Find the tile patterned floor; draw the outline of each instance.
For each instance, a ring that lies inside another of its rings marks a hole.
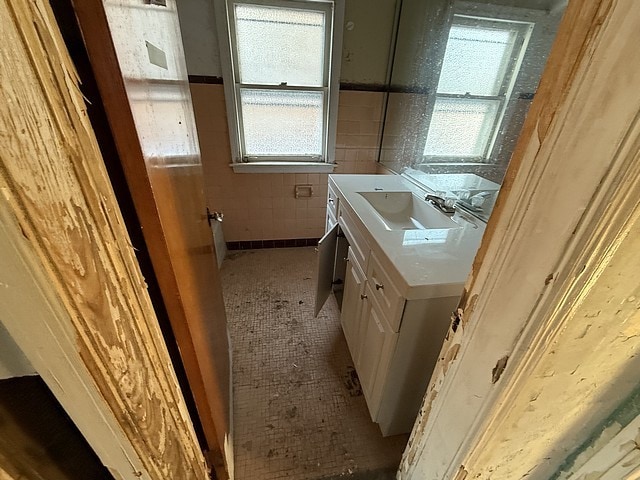
[[[332,296],[317,319],[313,318],[316,256],[313,248],[292,248],[229,252],[221,271],[233,353],[235,440],[235,471],[237,480],[360,478],[392,479],[408,436],[382,437],[378,428],[370,419],[364,399],[351,373],[353,364],[339,324],[339,311]]]

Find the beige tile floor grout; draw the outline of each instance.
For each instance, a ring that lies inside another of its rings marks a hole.
[[[370,419],[364,398],[353,379],[353,364],[340,327],[339,310],[332,296],[317,318],[313,318],[316,256],[313,247],[303,248],[250,250],[229,253],[221,269],[222,281],[233,355],[235,473],[237,480],[360,478],[392,479],[399,462],[408,436],[382,437],[378,427]]]

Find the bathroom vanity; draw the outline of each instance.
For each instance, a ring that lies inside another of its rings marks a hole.
[[[318,292],[316,299],[316,316],[332,291],[341,306],[341,323],[372,420],[378,423],[384,436],[410,432],[446,334],[484,230],[484,222],[460,210],[448,216],[424,199],[428,191],[399,175],[330,175],[328,188],[326,234],[319,243]]]

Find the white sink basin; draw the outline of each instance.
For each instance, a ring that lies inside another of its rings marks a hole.
[[[371,191],[367,192],[358,192],[370,205],[382,222],[386,230],[417,230],[458,228],[459,225],[427,202],[408,191]]]

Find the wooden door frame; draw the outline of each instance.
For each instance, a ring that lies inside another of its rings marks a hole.
[[[215,373],[216,352],[203,338],[194,338],[198,333],[197,327],[188,316],[181,297],[170,245],[165,234],[146,165],[134,118],[131,109],[104,5],[101,0],[72,0],[88,53],[126,178],[131,193],[174,334],[208,445],[207,458],[220,479],[233,474],[232,406],[219,392],[228,391],[227,400],[231,398],[232,387],[230,377],[228,385],[222,385]],[[161,6],[145,5],[144,8],[166,8]],[[216,332],[227,337],[228,331]],[[206,216],[205,204],[201,215]]]
[[[20,70],[10,71],[23,103],[5,102],[0,109],[2,125],[13,133],[12,142],[0,151],[0,242],[12,255],[1,255],[3,322],[106,465],[120,478],[170,478],[172,454],[186,459],[194,478],[205,478],[204,464],[186,414],[162,339],[131,248],[77,89],[73,69],[46,1],[12,5],[2,4],[2,23],[19,28],[13,42],[6,42],[2,54],[10,58],[25,44],[34,78],[26,83]],[[597,279],[639,213],[637,97],[621,99],[607,94],[605,80],[619,79],[615,87],[624,89],[624,79],[635,78],[630,61],[627,73],[616,60],[618,40],[632,33],[637,19],[630,2],[603,0],[595,3],[571,2],[519,143],[460,305],[464,320],[446,342],[403,462],[400,478],[421,478],[427,460],[443,474],[433,478],[464,478],[472,468],[477,451],[488,446],[503,409],[545,347],[563,327],[564,311],[578,301]],[[112,374],[118,367],[117,350],[124,352],[130,343],[145,346],[134,369],[155,372],[154,384],[137,385],[135,372],[122,370],[128,385],[155,392],[158,405],[143,405],[147,412],[171,412],[165,419],[180,440],[170,444],[171,453],[157,454],[158,430],[149,429],[142,411]],[[92,265],[106,275],[100,284],[115,298],[130,298],[117,309],[96,308],[95,285],[90,289],[83,261],[108,258],[108,265]],[[26,155],[37,150],[36,140],[47,128],[63,130],[65,140],[45,155]],[[23,118],[33,139],[10,129],[8,120]],[[67,189],[46,188],[54,170]],[[37,119],[25,106],[33,104],[37,112],[50,112],[48,117]],[[65,227],[52,220],[60,217],[62,207],[71,223]],[[34,292],[29,302],[20,301],[14,292]],[[114,337],[110,325],[121,325],[127,335]],[[448,428],[446,442],[436,434]]]
[[[482,464],[482,453],[492,449],[504,452],[503,462],[510,461],[504,446],[495,440],[505,417],[524,382],[564,328],[570,313],[577,308],[599,279],[640,214],[640,189],[639,124],[640,96],[636,93],[640,70],[628,57],[630,46],[639,41],[640,17],[630,1],[601,0],[590,2],[570,1],[538,90],[517,145],[501,191],[461,299],[459,313],[462,319],[458,329],[449,331],[399,470],[399,479],[450,479],[481,478],[490,465]],[[528,479],[546,478],[534,471]],[[616,358],[622,366],[629,358]],[[564,459],[556,457],[547,460],[558,463]],[[593,415],[608,415],[603,409]]]
[[[47,1],[16,2],[0,1],[0,17],[5,41],[0,48],[3,70],[0,74],[0,90],[5,101],[0,103],[0,143],[0,302],[4,325],[104,463],[117,479],[208,479],[208,471],[187,412],[159,327],[112,189],[77,84],[77,76]]]

